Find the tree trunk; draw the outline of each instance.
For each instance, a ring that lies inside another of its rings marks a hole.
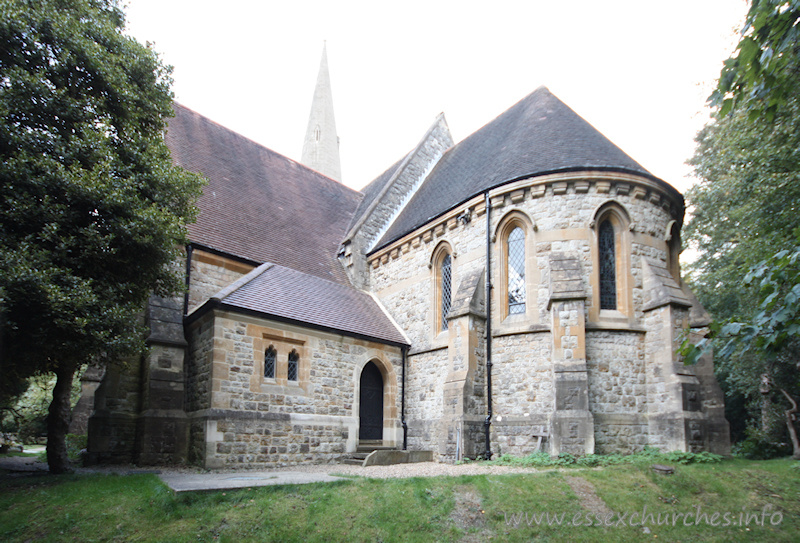
[[[57,378],[47,420],[47,447],[46,451],[50,474],[59,474],[71,471],[70,465],[67,453],[66,438],[71,416],[71,393],[74,374],[74,368],[71,364],[57,366],[55,372]]]
[[[794,422],[794,414],[798,412],[798,407],[795,401],[782,387],[780,390],[789,401],[793,408],[785,411],[787,428],[792,442],[793,450],[793,458],[800,460],[800,444]]]
[[[771,400],[770,396],[771,388],[771,381],[768,373],[761,374],[759,390],[762,399],[761,404],[761,430],[765,435],[769,435],[772,424],[771,423]]]

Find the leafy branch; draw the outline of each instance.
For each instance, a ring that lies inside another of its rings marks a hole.
[[[726,115],[737,106],[744,104],[750,111],[751,121],[763,115],[771,122],[779,108],[786,103],[786,99],[792,92],[798,65],[796,61],[800,36],[800,0],[752,0],[741,35],[736,56],[725,61],[717,88],[710,98],[713,105],[719,106],[721,115]]]

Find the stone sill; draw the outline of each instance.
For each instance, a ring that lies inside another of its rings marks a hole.
[[[512,323],[508,324],[502,323],[492,330],[492,337],[500,337],[514,335],[548,333],[551,331],[550,327],[542,324],[532,324]]]
[[[587,322],[585,327],[587,332],[590,331],[617,331],[637,333],[643,334],[647,332],[647,329],[641,326],[631,324],[628,322],[621,322],[598,321],[594,322]]]

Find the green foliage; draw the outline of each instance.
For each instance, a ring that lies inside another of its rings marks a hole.
[[[551,457],[547,452],[539,451],[523,457],[517,457],[510,455],[501,455],[490,464],[536,467],[559,467],[563,466],[582,467],[600,467],[624,464],[647,464],[657,462],[670,462],[684,464],[699,463],[716,463],[721,461],[723,457],[707,452],[695,453],[676,451],[662,454],[657,448],[646,447],[641,451],[628,455],[616,454],[603,455],[593,454],[577,457],[568,453],[562,453],[555,457]]]
[[[716,319],[738,318],[741,322],[756,313],[755,289],[740,280],[748,268],[789,247],[800,224],[800,95],[796,92],[790,103],[781,109],[773,124],[750,123],[745,111],[737,111],[706,126],[697,136],[698,146],[691,162],[700,181],[688,191],[686,197],[691,210],[691,219],[684,231],[684,238],[699,256],[687,269],[689,279],[696,294]]]
[[[81,461],[81,451],[87,449],[88,439],[88,435],[68,434],[66,439],[67,445],[67,452],[71,461],[76,462]]]
[[[725,61],[717,89],[711,97],[713,104],[719,105],[723,116],[737,107],[749,109],[751,121],[762,115],[771,121],[777,112],[786,102],[787,96],[794,92],[796,83],[793,77],[798,69],[797,56],[800,39],[800,0],[752,0],[737,49],[737,55]]]
[[[719,365],[727,371],[728,381],[737,389],[746,394],[754,395],[772,387],[785,390],[790,394],[796,393],[798,389],[798,363],[797,354],[800,341],[800,250],[800,245],[791,250],[780,251],[772,257],[754,266],[744,278],[743,285],[754,287],[759,304],[758,311],[748,322],[724,321],[711,324],[711,336],[693,345],[687,341],[682,344],[681,351],[687,363],[692,363],[710,349],[715,348]]]
[[[170,295],[183,289],[180,267],[175,264],[186,241],[186,223],[196,218],[195,201],[202,185],[200,178],[173,165],[163,137],[167,118],[173,114],[169,70],[153,51],[124,34],[124,17],[116,0],[2,0],[0,8],[0,150],[0,405],[8,405],[8,398],[20,392],[28,376],[52,372],[58,376],[48,421],[48,457],[53,471],[63,471],[66,458],[63,441],[69,414],[69,386],[75,370],[85,362],[110,360],[143,347],[143,337],[136,318],[150,294]]]
[[[788,456],[793,452],[790,444],[783,442],[776,441],[772,434],[753,428],[749,428],[746,433],[747,435],[746,439],[734,445],[731,452],[736,456],[752,460],[764,460]]]
[[[185,224],[196,216],[194,202],[202,185],[197,177],[173,166],[162,135],[172,110],[169,73],[152,50],[123,34],[124,18],[115,0],[4,0],[0,5],[0,195],[0,284],[2,316],[4,380],[19,380],[67,362],[76,366],[90,358],[128,352],[140,342],[133,319],[150,293],[167,294],[182,289],[180,271],[173,265],[186,238]]]
[[[7,408],[0,413],[0,431],[14,433],[20,442],[26,444],[34,443],[37,438],[46,435],[46,420],[48,413],[48,409],[56,379],[54,375],[34,375],[26,381],[27,389]],[[80,398],[81,388],[80,380],[76,379],[73,384],[71,396],[71,407],[75,405]]]
[[[680,349],[689,364],[713,348],[716,356],[715,369],[730,405],[751,407],[768,399],[769,389],[781,392],[778,403],[791,403],[800,391],[796,353],[799,347],[797,300],[800,295],[795,244],[800,237],[800,63],[798,53],[800,0],[752,0],[736,57],[727,60],[712,100],[719,107],[714,120],[699,133],[697,150],[691,161],[701,181],[686,194],[693,216],[685,231],[685,238],[700,256],[687,270],[690,285],[715,320],[710,337],[694,347],[686,340]],[[759,426],[760,410],[751,410],[749,414],[737,413],[737,422],[748,419]],[[725,407],[729,419],[734,414]]]
[[[664,460],[670,463],[676,463],[684,465],[693,464],[718,463],[722,460],[722,456],[705,451],[698,453],[694,453],[678,451],[673,451],[663,455]]]

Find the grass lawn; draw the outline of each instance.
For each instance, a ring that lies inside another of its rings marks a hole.
[[[659,475],[644,465],[618,465],[595,469],[568,469],[527,474],[375,480],[355,478],[343,482],[175,494],[154,475],[89,475],[0,477],[0,541],[232,541],[530,541],[788,541],[800,541],[800,470],[797,462],[786,460],[759,461],[727,460],[717,464],[677,465],[675,475]],[[593,487],[594,504],[574,488]]]

